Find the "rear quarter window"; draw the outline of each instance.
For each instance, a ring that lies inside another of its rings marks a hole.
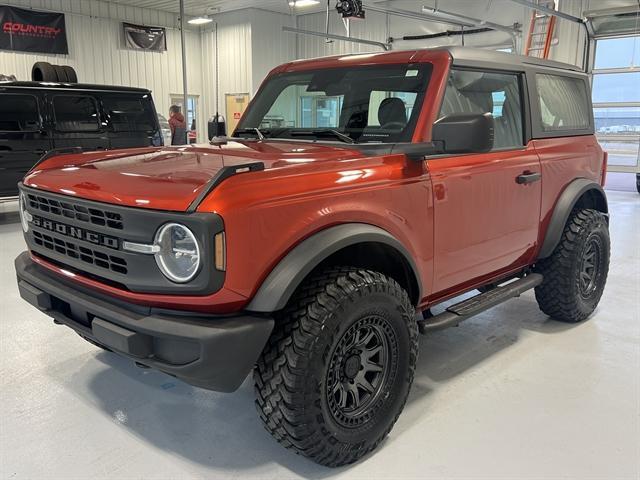
[[[536,74],[537,93],[540,110],[541,129],[545,132],[554,132],[589,129],[591,125],[591,114],[589,105],[588,92],[585,81],[581,78],[570,77],[550,74]]]
[[[23,132],[36,131],[40,129],[41,123],[36,96],[25,94],[16,94],[2,93],[0,96],[0,131],[7,132]]]
[[[79,132],[96,131],[100,129],[100,122],[98,113],[97,102],[93,97],[86,96],[66,95],[61,95],[53,97],[53,103],[56,125],[56,130],[64,132]]]
[[[109,116],[110,122],[114,131],[127,132],[152,131],[156,130],[156,125],[157,121],[154,120],[153,110],[148,96],[111,96],[103,98],[103,104],[107,115]]]

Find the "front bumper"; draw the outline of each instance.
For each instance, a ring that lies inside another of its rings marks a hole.
[[[141,307],[118,301],[78,287],[48,272],[31,260],[28,253],[24,251],[15,261],[19,290],[22,298],[56,321],[71,328],[88,341],[107,347],[142,364],[176,377],[192,385],[223,392],[235,391],[251,371],[273,329],[274,321],[270,318],[246,315],[230,317],[210,316],[195,316],[185,313],[157,313],[146,307]]]

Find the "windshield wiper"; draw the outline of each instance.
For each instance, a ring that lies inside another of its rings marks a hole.
[[[307,135],[320,136],[327,135],[332,136],[346,143],[353,144],[357,142],[349,136],[338,131],[334,129],[323,129],[321,130],[293,130],[288,133],[292,136],[309,136]]]
[[[270,132],[268,131],[264,131],[264,132],[258,128],[243,128],[241,129],[236,129],[234,133],[235,134],[240,134],[245,133],[243,134],[251,133],[255,134],[258,138],[261,141],[266,139]]]

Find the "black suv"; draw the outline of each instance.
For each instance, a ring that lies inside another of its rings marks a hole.
[[[85,151],[115,149],[163,145],[163,140],[151,92],[145,89],[123,87],[37,82],[0,82],[0,200],[16,197],[18,193],[17,184],[42,156],[54,150],[77,147]]]

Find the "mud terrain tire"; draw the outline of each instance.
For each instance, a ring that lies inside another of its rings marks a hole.
[[[407,294],[397,282],[377,272],[349,267],[328,269],[306,281],[286,307],[277,317],[275,329],[254,370],[256,401],[257,410],[266,429],[282,445],[325,466],[335,467],[353,463],[376,448],[392,429],[405,404],[413,379],[417,355],[418,333],[413,306]]]
[[[536,299],[542,311],[556,320],[572,323],[579,322],[585,319],[594,311],[602,296],[609,268],[610,244],[608,225],[602,213],[591,209],[575,209],[568,220],[559,243],[551,256],[539,262],[535,269],[544,276],[544,281],[535,290]]]

